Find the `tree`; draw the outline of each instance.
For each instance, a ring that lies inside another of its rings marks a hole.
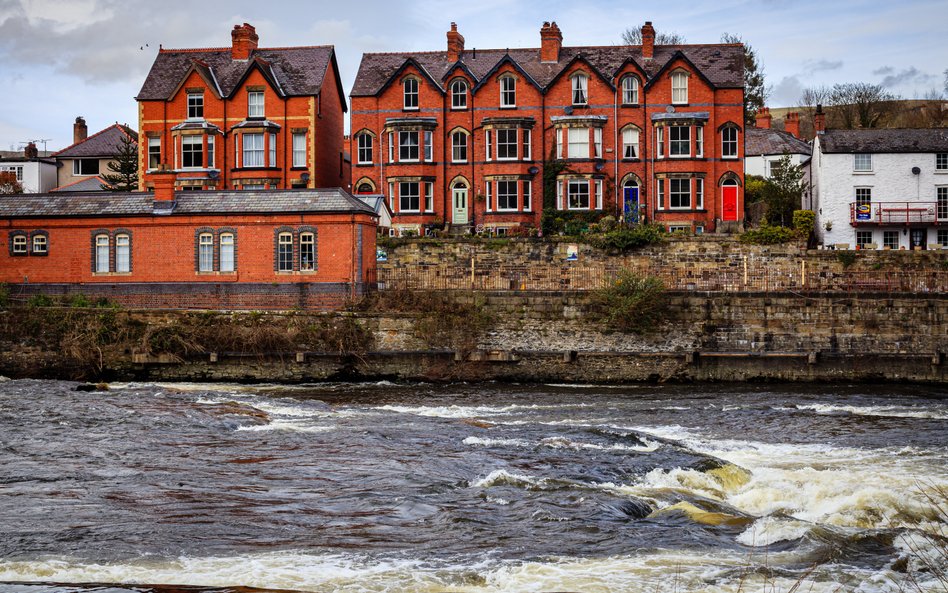
[[[20,194],[24,191],[21,183],[17,181],[15,172],[9,171],[0,172],[0,195],[13,194]]]
[[[117,191],[128,192],[137,190],[139,185],[137,144],[129,135],[123,135],[120,142],[116,147],[117,151],[112,161],[108,162],[108,169],[113,173],[101,175],[104,181],[102,188],[109,191]]]
[[[656,32],[655,45],[679,45],[687,42],[684,36],[676,32],[664,33],[666,32]],[[642,45],[642,40],[641,31],[642,25],[631,28],[627,28],[622,35],[623,43],[627,45]]]
[[[865,83],[843,83],[834,85],[829,95],[829,104],[833,106],[838,119],[837,125],[845,129],[866,128],[874,128],[879,127],[890,113],[892,107],[890,103],[898,98],[887,91],[880,85]]]
[[[765,84],[763,65],[758,63],[756,53],[750,45],[745,43],[740,36],[724,33],[721,38],[721,43],[736,44],[742,44],[744,56],[743,64],[744,68],[743,76],[744,82],[744,116],[746,125],[754,125],[755,117],[759,110],[764,107],[771,90]]]
[[[769,223],[787,226],[791,224],[793,211],[801,207],[802,197],[807,188],[807,183],[803,180],[804,172],[801,166],[792,164],[791,155],[785,154],[780,159],[772,164],[771,175],[763,192],[764,198],[767,203],[767,219]]]

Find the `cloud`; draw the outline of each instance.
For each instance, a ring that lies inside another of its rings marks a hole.
[[[936,76],[925,73],[913,66],[896,73],[892,68],[883,68],[879,70],[888,70],[887,74],[880,83],[882,87],[891,88],[906,86],[922,87],[933,84],[937,80]],[[873,74],[882,74],[878,71],[874,71]]]
[[[888,75],[894,72],[894,68],[890,66],[884,66],[872,71],[873,74],[879,76]]]
[[[794,106],[798,104],[804,88],[798,77],[794,75],[784,77],[773,87],[769,101],[771,105],[778,106]]]
[[[830,71],[842,69],[844,62],[840,60],[831,61],[829,60],[822,59],[818,60],[808,60],[804,62],[804,66],[808,72]]]

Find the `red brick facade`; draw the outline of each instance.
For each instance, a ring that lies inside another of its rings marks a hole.
[[[347,187],[349,180],[343,166],[344,113],[347,109],[333,47],[258,48],[255,28],[246,24],[233,28],[231,48],[161,50],[138,97],[139,115],[141,189],[153,187],[153,175],[162,163],[178,172],[178,187],[192,189],[268,189]]]
[[[564,47],[557,23],[544,23],[539,49],[467,50],[453,23],[445,52],[365,54],[353,91],[351,124],[352,186],[354,193],[385,193],[390,199],[396,228],[420,229],[424,225],[468,225],[489,229],[524,225],[539,226],[544,203],[543,188],[544,170],[557,166],[556,196],[550,195],[547,202],[568,217],[577,212],[625,217],[628,221],[655,221],[673,228],[720,231],[743,218],[743,115],[742,54],[740,45]]]

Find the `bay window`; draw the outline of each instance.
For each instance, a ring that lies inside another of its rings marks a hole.
[[[399,185],[399,212],[420,212],[420,207],[419,182],[401,182]]]
[[[148,170],[157,170],[161,162],[161,141],[159,137],[149,137],[147,141],[148,143]]]
[[[516,180],[510,181],[497,181],[497,189],[496,193],[497,199],[497,211],[516,211],[518,206],[517,202],[518,196],[518,183]]]
[[[579,180],[567,180],[567,208],[570,210],[588,210],[590,205],[589,185],[589,181],[585,179]]]
[[[567,150],[567,158],[573,159],[578,158],[589,158],[589,132],[588,128],[567,128],[567,139],[568,143]]]
[[[669,126],[669,148],[671,157],[677,157],[690,156],[690,126]]]
[[[261,133],[246,133],[242,135],[243,150],[242,167],[264,167],[264,135]]]
[[[517,160],[517,146],[518,142],[517,135],[517,129],[505,128],[497,129],[497,160]]]
[[[183,168],[199,168],[203,167],[203,136],[196,135],[181,136],[181,151],[182,149],[181,162]]]
[[[269,161],[267,166],[272,168],[277,166],[277,137],[275,133],[269,133]]]
[[[669,209],[691,209],[691,194],[690,179],[686,178],[673,178],[669,180]]]
[[[398,131],[399,145],[399,162],[414,161],[419,161],[419,137],[417,131]]]

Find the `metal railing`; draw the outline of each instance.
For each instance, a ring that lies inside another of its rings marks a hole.
[[[948,204],[943,204],[940,209],[938,202],[882,202],[860,203],[854,202],[850,204],[851,222],[856,225],[863,224],[932,224],[943,223],[948,224]]]

